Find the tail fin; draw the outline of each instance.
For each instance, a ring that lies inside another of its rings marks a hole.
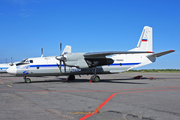
[[[153,43],[152,36],[152,27],[146,26],[145,26],[143,30],[138,43],[136,48],[135,48],[129,51],[153,51],[152,41]]]
[[[71,47],[72,46],[66,45],[62,54],[62,55],[66,54],[71,53]]]

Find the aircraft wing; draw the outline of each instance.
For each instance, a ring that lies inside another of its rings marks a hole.
[[[134,54],[147,53],[154,53],[150,51],[111,51],[109,52],[98,52],[86,53],[85,52],[84,57],[99,57],[112,55],[117,54]]]
[[[169,50],[167,51],[161,52],[152,54],[146,57],[148,57],[152,56],[159,57],[163,55],[168,54],[172,52],[175,52],[175,50]]]

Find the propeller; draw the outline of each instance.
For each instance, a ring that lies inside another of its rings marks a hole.
[[[11,66],[13,66],[12,57],[11,58],[11,63],[8,64]]]
[[[59,68],[61,74],[62,72],[61,67],[62,65],[62,61],[64,66],[64,71],[66,74],[66,67],[65,62],[66,58],[62,55],[62,42],[60,42],[60,56],[57,56],[56,59],[59,60],[60,63]]]

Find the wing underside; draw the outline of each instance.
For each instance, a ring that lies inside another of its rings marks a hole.
[[[86,53],[85,52],[84,57],[96,57],[107,56],[117,54],[136,54],[149,53],[154,53],[150,51],[112,51],[110,52],[100,52]]]

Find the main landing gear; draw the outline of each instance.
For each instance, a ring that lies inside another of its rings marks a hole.
[[[94,75],[91,76],[90,81],[95,82],[99,82],[100,81],[100,77],[97,75],[96,74],[96,66],[95,68]]]
[[[92,82],[99,82],[100,81],[100,77],[97,75],[92,75],[90,79]]]
[[[24,77],[25,83],[31,83],[31,79],[29,78]]]
[[[69,75],[67,79],[65,80],[67,81],[71,80],[71,81],[75,80],[75,76],[73,75]]]

